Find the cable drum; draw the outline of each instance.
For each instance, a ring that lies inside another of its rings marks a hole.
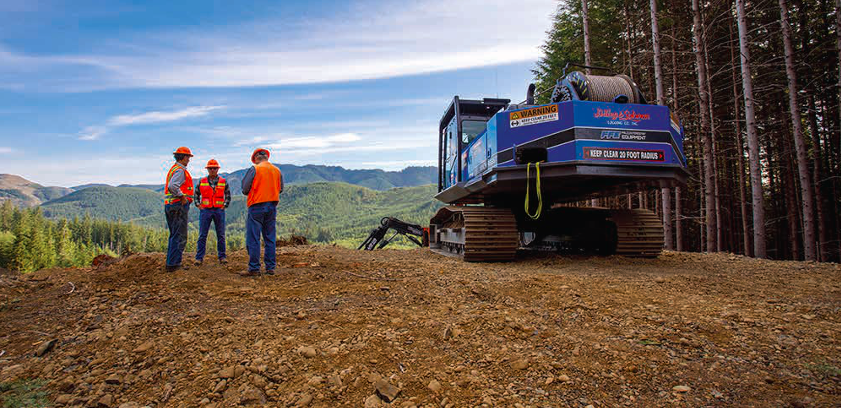
[[[580,100],[607,102],[615,102],[618,96],[623,95],[628,98],[627,102],[632,103],[646,103],[633,80],[625,75],[608,76],[588,75],[578,71],[569,74],[565,79],[577,94]]]

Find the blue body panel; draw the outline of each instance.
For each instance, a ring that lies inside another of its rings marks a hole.
[[[498,168],[515,166],[514,156],[517,149],[546,148],[548,163],[581,162],[594,164],[669,167],[685,167],[685,158],[683,150],[683,127],[672,119],[668,107],[656,105],[623,104],[585,101],[568,101],[523,109],[499,112],[488,121],[486,131],[473,139],[461,153],[462,169],[461,179],[468,182]]]

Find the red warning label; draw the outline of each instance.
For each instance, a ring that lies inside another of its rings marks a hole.
[[[666,157],[663,150],[647,150],[637,149],[615,148],[583,147],[583,155],[584,159],[599,160],[621,160],[636,161],[659,162],[664,162]]]

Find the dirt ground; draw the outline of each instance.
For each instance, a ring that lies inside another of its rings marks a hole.
[[[467,264],[420,249],[365,252],[329,246],[291,246],[278,249],[278,276],[246,279],[235,274],[247,261],[244,252],[233,253],[228,268],[209,258],[203,266],[170,274],[163,272],[163,254],[138,254],[102,268],[44,270],[25,276],[0,276],[0,381],[42,378],[56,406],[116,407],[345,406],[443,407],[782,406],[841,406],[841,265],[756,260],[725,254],[666,253],[653,260],[526,254],[508,264]]]

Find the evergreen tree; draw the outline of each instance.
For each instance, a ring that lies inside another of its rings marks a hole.
[[[32,261],[30,253],[31,241],[31,226],[26,212],[20,211],[18,219],[14,231],[15,239],[12,251],[12,258],[10,262],[12,269],[22,272],[29,272],[33,270],[34,264]]]
[[[10,200],[5,200],[1,206],[0,204],[0,231],[10,231],[12,228],[12,219],[14,211],[14,207],[12,205]]]
[[[63,219],[59,223],[59,225],[56,229],[57,232],[55,237],[57,261],[60,266],[72,266],[74,262],[74,254],[75,246],[71,238],[71,232],[67,221]]]

